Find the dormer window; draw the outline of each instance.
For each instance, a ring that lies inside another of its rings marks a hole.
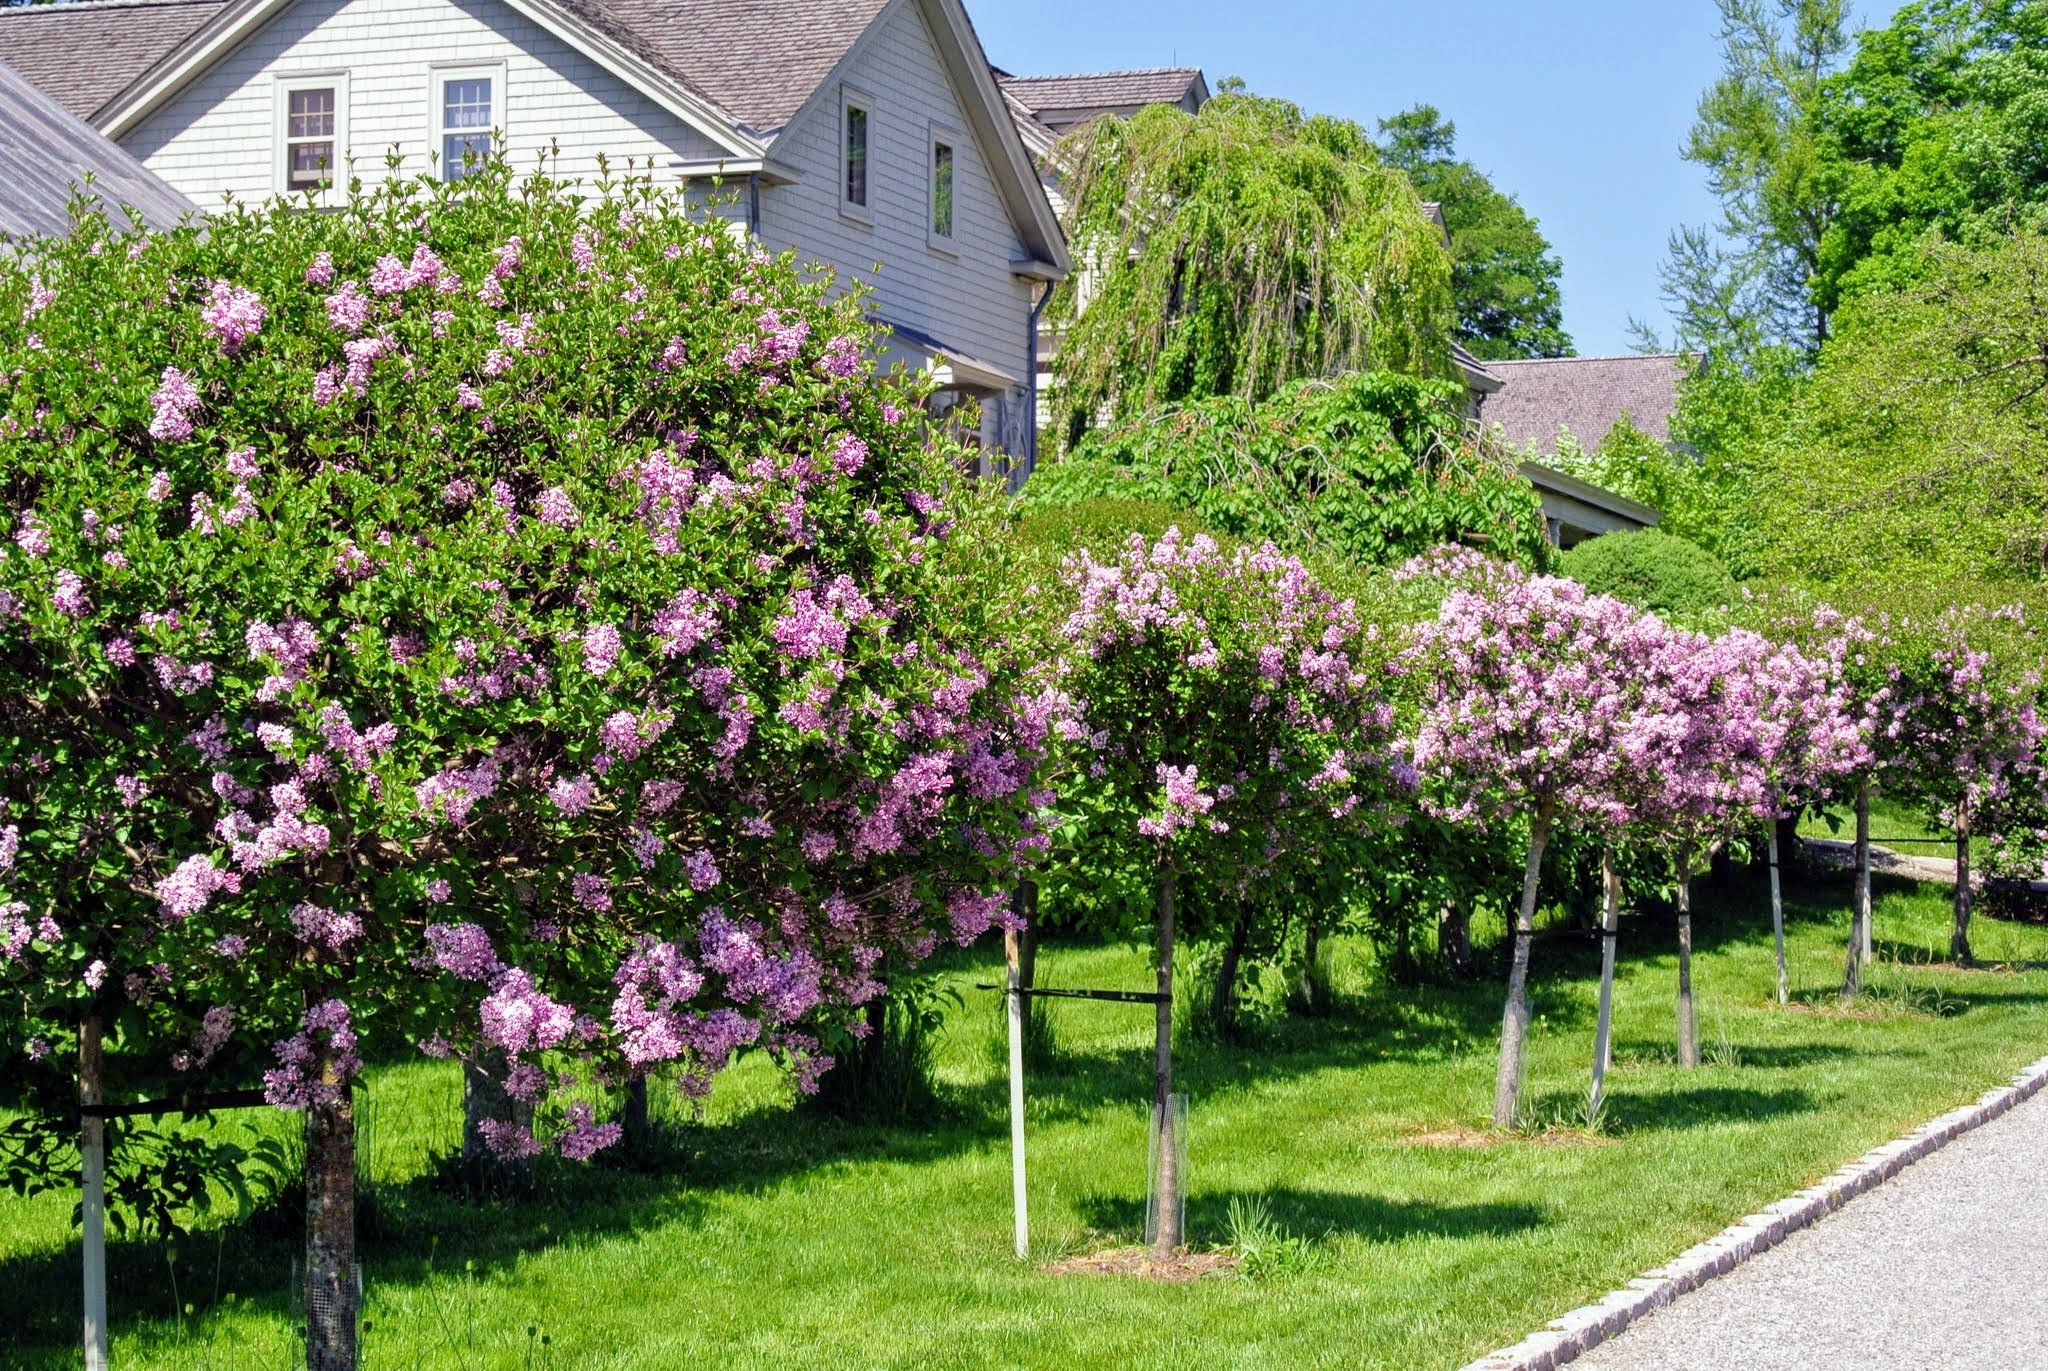
[[[870,175],[872,123],[872,103],[864,94],[849,87],[842,87],[841,149],[842,153],[842,212],[859,219],[867,219],[870,212]]]

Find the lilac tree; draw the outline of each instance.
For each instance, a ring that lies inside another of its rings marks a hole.
[[[352,1087],[372,1043],[403,1041],[484,1064],[519,1111],[478,1125],[496,1151],[586,1157],[618,1136],[571,1087],[668,1068],[697,1090],[740,1049],[770,1050],[810,1083],[890,954],[912,959],[990,926],[1014,859],[1041,844],[1034,778],[1060,698],[1011,660],[950,560],[956,522],[987,517],[951,486],[956,453],[918,421],[917,394],[874,377],[862,304],[644,186],[622,182],[594,201],[540,177],[512,189],[502,168],[459,184],[396,183],[331,215],[270,206],[163,236],[128,236],[88,214],[68,241],[33,244],[0,267],[0,496],[11,535],[0,572],[0,979],[21,1008],[0,1029],[0,1068],[57,1098],[75,1052],[85,1079],[127,1089],[260,1074],[270,1102],[306,1116],[309,1364],[354,1364]]]
[[[1411,659],[1420,676],[1422,712],[1414,754],[1426,806],[1446,819],[1490,825],[1521,818],[1530,825],[1527,858],[1516,921],[1493,1113],[1496,1128],[1513,1125],[1525,1073],[1529,1008],[1526,986],[1541,862],[1546,845],[1561,821],[1614,831],[1636,820],[1634,778],[1653,773],[1655,759],[1669,751],[1683,722],[1640,703],[1641,664],[1655,656],[1667,632],[1659,622],[1617,599],[1589,594],[1576,582],[1548,576],[1522,577],[1497,568],[1478,578],[1458,577],[1435,618],[1420,627]]]
[[[1085,748],[1061,802],[1076,814],[1087,862],[1108,867],[1142,861],[1152,869],[1157,966],[1154,1105],[1161,1132],[1157,1250],[1169,1254],[1180,1242],[1172,1108],[1171,1007],[1177,907],[1184,882],[1212,895],[1285,874],[1288,863],[1333,830],[1375,822],[1408,775],[1391,742],[1392,714],[1381,677],[1363,668],[1372,651],[1354,605],[1324,591],[1298,562],[1268,547],[1225,552],[1204,534],[1187,540],[1171,529],[1155,543],[1134,534],[1116,561],[1099,561],[1084,551],[1071,556],[1062,575],[1072,606],[1062,628],[1072,657],[1064,684],[1085,712]]]

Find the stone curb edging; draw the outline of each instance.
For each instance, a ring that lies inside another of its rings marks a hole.
[[[1641,1318],[1781,1242],[1958,1137],[1999,1116],[2048,1086],[2048,1057],[2040,1058],[2017,1074],[2009,1085],[1989,1090],[1976,1101],[1934,1119],[1901,1138],[1870,1151],[1818,1183],[1741,1220],[1657,1268],[1649,1270],[1597,1302],[1574,1309],[1516,1344],[1469,1363],[1462,1371],[1553,1371],[1616,1335]]]

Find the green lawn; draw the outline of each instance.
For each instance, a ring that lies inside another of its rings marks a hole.
[[[1313,1241],[1306,1269],[1169,1286],[1125,1278],[1051,1275],[1009,1257],[1008,1160],[997,997],[967,988],[942,1044],[947,1115],[921,1127],[851,1127],[792,1110],[774,1075],[751,1062],[730,1074],[660,1174],[560,1165],[543,1171],[543,1200],[472,1205],[436,1192],[421,1177],[458,1130],[455,1076],[435,1063],[377,1069],[366,1096],[377,1211],[365,1254],[369,1367],[1455,1367],[1658,1263],[1725,1224],[1992,1085],[2048,1049],[2048,972],[1931,967],[1947,944],[1943,893],[1879,887],[1877,994],[1858,1017],[1833,1012],[1847,884],[1839,879],[1793,891],[1792,982],[1805,1010],[1775,1009],[1767,924],[1754,886],[1701,893],[1699,985],[1708,1066],[1686,1074],[1672,1064],[1672,928],[1652,914],[1625,922],[1608,1131],[1472,1146],[1490,1101],[1499,995],[1494,982],[1402,990],[1377,985],[1358,946],[1340,948],[1341,1013],[1267,1027],[1251,1048],[1190,1050],[1180,1060],[1192,1099],[1190,1229],[1198,1245],[1224,1241],[1232,1196],[1263,1196],[1286,1228]],[[1041,1260],[1136,1240],[1144,1206],[1149,1013],[1143,1006],[1061,1002],[1062,1067],[1034,1078],[1030,1114],[1035,1239]],[[114,1356],[122,1367],[279,1367],[291,1364],[288,1234],[239,1230],[195,1237],[176,1267],[190,1315],[177,1319],[161,1247],[120,1243],[114,1252]],[[51,1368],[76,1364],[77,1245],[67,1229],[68,1198],[0,1199],[0,1365]],[[1597,943],[1562,937],[1539,942],[1532,1090],[1537,1118],[1571,1122],[1584,1095]],[[1143,987],[1145,957],[1135,947],[1051,947],[1041,957],[1045,984]],[[1986,960],[2048,959],[2048,929],[1983,923],[1976,944]],[[961,986],[993,973],[985,959],[955,965]],[[1467,1138],[1465,1146],[1416,1142],[1424,1132]]]
[[[1910,856],[1954,858],[1954,835],[1936,825],[1927,813],[1919,807],[1878,795],[1871,799],[1870,830],[1872,842]],[[1807,812],[1802,815],[1797,829],[1802,837],[1854,842],[1855,822],[1853,807],[1845,801],[1832,807],[1826,814]],[[1979,834],[1970,840],[1972,863],[1981,862],[1988,853],[1988,840]]]

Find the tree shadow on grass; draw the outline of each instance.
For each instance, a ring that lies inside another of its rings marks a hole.
[[[1269,1190],[1190,1194],[1186,1202],[1187,1235],[1191,1245],[1229,1242],[1231,1203],[1262,1202],[1275,1223],[1287,1233],[1313,1239],[1329,1236],[1352,1236],[1368,1242],[1392,1243],[1415,1237],[1498,1237],[1531,1230],[1549,1222],[1548,1212],[1540,1205],[1524,1203],[1449,1204],[1426,1201],[1397,1200],[1348,1192],[1306,1190],[1286,1187]],[[1079,1196],[1075,1205],[1080,1218],[1092,1228],[1119,1241],[1141,1241],[1146,1211],[1145,1198],[1099,1194]]]
[[[1662,1132],[1758,1121],[1817,1111],[1822,1105],[1809,1091],[1798,1088],[1770,1089],[1733,1086],[1695,1086],[1637,1092],[1617,1083],[1607,1095],[1606,1128],[1617,1134]]]

